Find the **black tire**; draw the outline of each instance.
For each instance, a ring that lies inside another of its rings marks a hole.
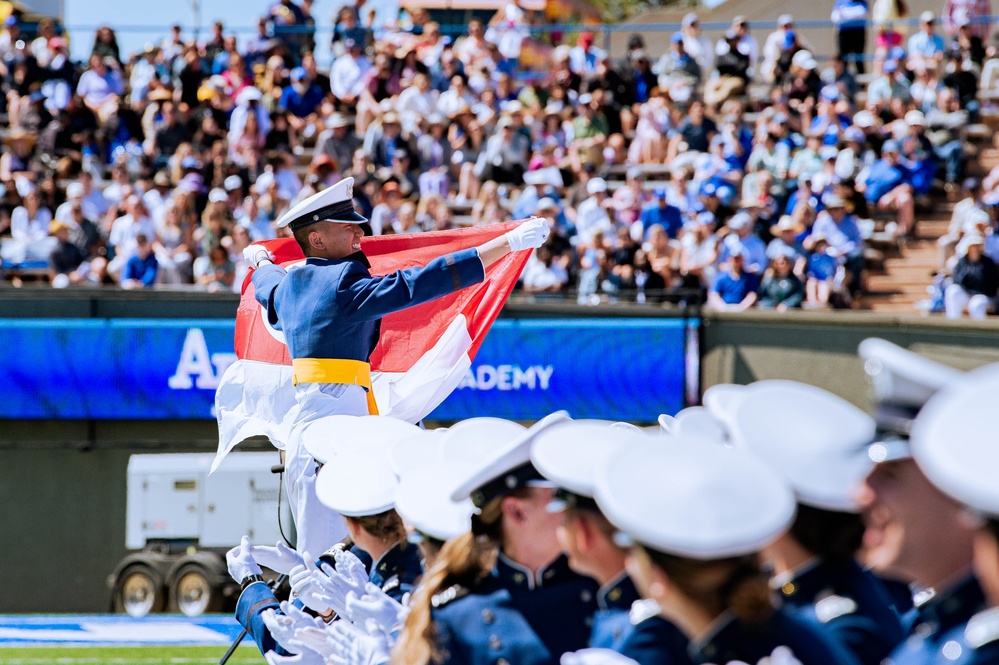
[[[151,613],[162,612],[166,604],[166,596],[162,578],[158,572],[150,566],[140,563],[133,563],[122,570],[115,583],[113,595],[113,608],[116,613],[124,613],[134,617],[142,617]]]
[[[200,563],[193,562],[182,565],[177,571],[170,586],[170,609],[191,617],[199,616],[205,613],[216,612],[222,610],[223,598],[222,589],[213,582],[215,576],[211,574]]]

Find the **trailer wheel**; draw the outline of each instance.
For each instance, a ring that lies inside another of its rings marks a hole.
[[[165,595],[161,576],[150,566],[140,563],[135,563],[126,567],[118,577],[113,596],[115,612],[122,612],[134,617],[142,617],[152,612],[161,612],[165,605]]]
[[[192,562],[182,566],[173,577],[173,581],[170,591],[171,605],[184,615],[191,617],[199,616],[207,612],[216,612],[221,610],[222,604],[222,590],[210,581],[212,577],[201,564]]]

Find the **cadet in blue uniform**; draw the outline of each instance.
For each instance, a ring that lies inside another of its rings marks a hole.
[[[731,442],[757,456],[790,482],[798,502],[796,517],[789,530],[763,551],[765,560],[775,573],[770,585],[779,593],[785,606],[817,620],[826,633],[851,651],[865,665],[878,665],[904,637],[900,620],[882,583],[854,560],[860,548],[864,528],[855,490],[871,466],[869,459],[856,453],[874,440],[876,427],[872,417],[839,397],[816,387],[791,381],[759,381],[741,390],[724,404]],[[710,388],[704,402],[710,406],[719,400],[707,399],[716,388]]]
[[[875,572],[910,582],[918,590],[915,610],[904,621],[908,636],[884,661],[900,665],[965,662],[971,651],[963,641],[969,619],[985,607],[983,591],[972,573],[974,526],[964,507],[929,482],[923,465],[913,458],[907,435],[921,407],[941,388],[960,379],[961,373],[881,340],[872,339],[863,341],[859,351],[872,382],[876,400],[875,417],[885,437],[869,447],[868,454],[875,465],[861,486],[860,497],[865,519],[865,555]]]
[[[296,442],[303,428],[316,419],[333,414],[361,415],[378,413],[371,389],[369,357],[378,342],[380,317],[444,296],[484,280],[485,269],[511,251],[540,247],[548,234],[546,221],[533,218],[508,233],[478,247],[451,253],[425,265],[378,277],[371,276],[359,252],[365,218],[353,211],[353,178],[347,178],[296,205],[277,221],[277,226],[290,229],[306,257],[305,264],[290,271],[273,264],[265,248],[252,244],[243,251],[248,264],[254,267],[252,278],[256,296],[271,327],[283,334],[289,350],[299,410],[284,454],[289,493],[299,533],[296,550],[322,552],[343,537],[343,526],[313,501],[314,463]]]
[[[617,651],[643,665],[683,664],[690,662],[687,653],[688,640],[675,626],[664,621],[660,624],[651,616],[643,616],[640,606],[632,613],[633,606],[641,598],[625,568],[627,550],[616,545],[613,540],[615,530],[600,511],[593,497],[594,474],[614,455],[630,445],[647,439],[649,435],[598,423],[568,422],[553,426],[536,437],[531,449],[531,461],[544,477],[556,484],[555,500],[548,509],[563,514],[563,522],[558,531],[559,539],[572,569],[597,581],[600,585],[596,595],[598,609],[594,616],[589,646]],[[637,626],[644,622],[650,624],[638,639],[631,640]]]
[[[988,606],[967,619],[961,634],[948,636],[954,643],[943,647],[944,656],[951,662],[982,665],[999,663],[999,481],[999,448],[996,444],[995,397],[999,388],[999,365],[993,364],[969,373],[931,398],[913,424],[911,443],[913,458],[934,485],[969,509],[967,519],[978,524],[974,537],[974,567]],[[943,659],[932,660],[913,658],[906,661],[904,652],[896,655],[896,662],[944,662]],[[973,608],[979,601],[978,595],[970,592],[967,599]]]
[[[470,498],[479,512],[472,517],[472,532],[447,542],[412,602],[412,608],[396,647],[398,662],[407,665],[447,664],[484,665],[555,665],[562,653],[586,647],[590,632],[589,619],[594,612],[596,583],[571,571],[554,534],[560,518],[546,511],[554,493],[530,462],[529,449],[533,436],[568,416],[555,413],[499,448],[493,456],[469,465],[470,471],[451,495],[454,502]]]
[[[603,513],[620,531],[619,542],[633,544],[627,567],[641,593],[659,604],[662,616],[680,628],[690,640],[688,652],[694,663],[723,663],[734,660],[754,663],[771,656],[778,647],[787,647],[803,665],[842,665],[856,662],[852,655],[822,633],[817,625],[773,605],[767,577],[759,563],[759,549],[782,533],[792,522],[796,503],[792,491],[774,471],[742,450],[725,448],[700,439],[675,435],[667,442],[639,442],[616,454],[596,478],[596,500]]]

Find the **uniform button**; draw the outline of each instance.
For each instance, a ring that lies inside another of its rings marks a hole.
[[[494,650],[498,650],[502,647],[502,643],[499,637],[495,634],[490,636],[488,642],[490,648]]]
[[[525,575],[519,572],[514,574],[513,578],[516,584],[522,584],[526,579]]]
[[[951,640],[944,644],[940,652],[949,660],[954,661],[960,658],[963,650],[960,644],[956,641]]]
[[[794,594],[797,590],[797,585],[792,582],[787,582],[781,586],[781,592],[786,596],[790,596]]]
[[[554,576],[555,572],[554,570],[550,569],[544,573],[543,578],[547,580],[552,578]]]
[[[592,598],[592,594],[587,590],[583,590],[585,591],[582,591],[580,596],[581,600],[585,603],[589,603]]]
[[[487,608],[482,611],[482,618],[485,624],[491,624],[495,621],[495,616],[493,612]]]
[[[608,595],[608,599],[615,602],[621,597],[622,593],[621,588],[614,588]]]

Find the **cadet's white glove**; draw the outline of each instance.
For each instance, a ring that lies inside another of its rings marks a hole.
[[[304,561],[301,555],[279,540],[274,547],[268,546],[251,546],[250,551],[252,557],[258,564],[282,574],[289,574],[291,570],[297,566],[304,565]]]
[[[549,230],[547,221],[542,218],[534,217],[521,224],[515,229],[505,234],[508,243],[512,251],[518,251],[528,249],[535,249],[541,247],[549,235]]]
[[[324,615],[332,608],[337,614],[344,615],[346,610],[346,597],[348,592],[352,591],[359,596],[363,595],[368,576],[361,561],[354,554],[341,550],[334,553],[336,569],[325,563],[321,563],[321,569],[317,567],[308,553],[303,554],[305,561],[304,568],[296,568],[291,575],[292,590],[298,595],[307,606]],[[324,603],[322,608],[316,606]]]
[[[309,651],[289,656],[281,656],[273,651],[269,651],[263,655],[266,661],[269,665],[326,665],[324,660],[319,654]]]
[[[303,628],[298,634],[298,639],[323,656],[330,665],[383,665],[389,662],[392,640],[374,621],[369,620],[364,628],[345,621],[335,622],[324,629]]]
[[[240,584],[248,575],[258,575],[262,574],[262,570],[253,559],[250,542],[248,536],[244,535],[241,540],[240,544],[227,552],[226,557],[228,570],[233,579]]]
[[[625,656],[610,649],[600,648],[587,648],[572,652],[568,652],[562,655],[560,661],[561,665],[638,665],[637,662]]]
[[[258,267],[260,262],[266,260],[272,261],[273,259],[267,249],[260,245],[256,244],[252,244],[243,249],[242,255],[247,264],[255,268]]]
[[[268,609],[261,613],[261,617],[267,629],[278,644],[290,653],[301,653],[308,650],[295,636],[296,628],[316,627],[313,617],[301,614],[297,615],[281,614],[272,609]],[[282,604],[282,612],[286,612],[291,605],[286,602]]]
[[[368,621],[372,621],[387,633],[391,633],[403,623],[408,615],[409,608],[389,596],[376,585],[368,582],[365,587],[365,592],[363,596],[359,596],[352,591],[347,594],[346,599],[344,616],[357,625],[365,625]]]
[[[302,564],[294,567],[289,574],[289,578],[292,594],[300,599],[305,606],[323,615],[327,615],[331,609],[339,614],[344,610],[343,601],[339,607],[335,607],[337,590],[333,585],[327,574],[320,570],[309,553],[305,551]]]

